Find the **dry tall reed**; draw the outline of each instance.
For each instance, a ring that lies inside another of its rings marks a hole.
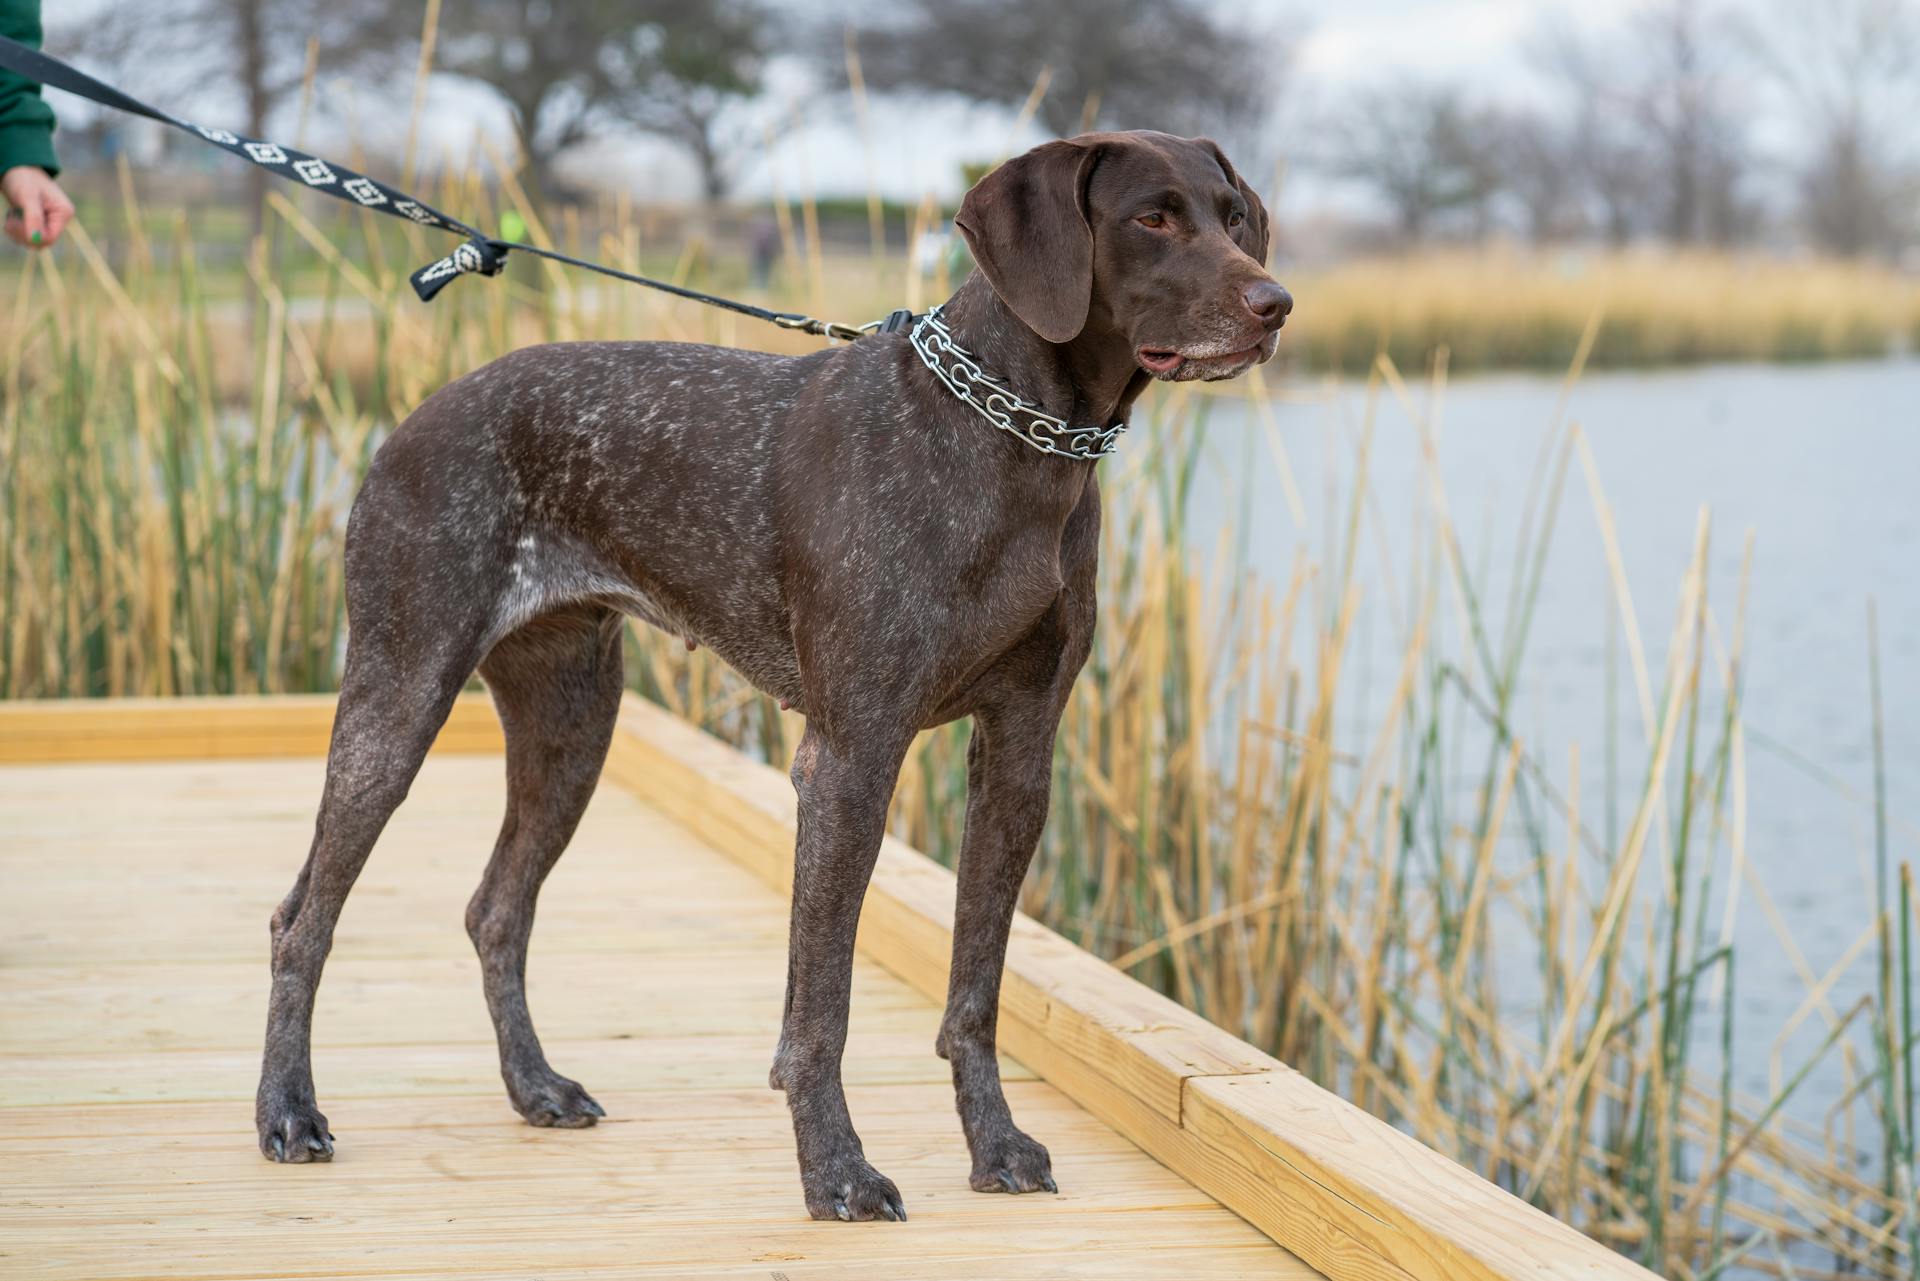
[[[1296,352],[1310,369],[1336,368],[1361,377],[1381,350],[1403,368],[1424,368],[1443,346],[1454,369],[1521,368],[1558,370],[1568,366],[1590,315],[1601,311],[1607,319],[1587,359],[1594,366],[1643,366],[1750,360],[1798,361],[1882,356],[1920,342],[1920,282],[1879,265],[1753,254],[1655,251],[1609,252],[1567,249],[1559,252],[1439,251],[1366,259],[1291,274],[1288,283],[1303,300],[1295,323]]]

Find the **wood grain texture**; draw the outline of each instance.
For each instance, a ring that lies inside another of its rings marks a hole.
[[[340,1150],[331,1166],[271,1166],[257,1155],[250,1118],[267,984],[267,918],[305,854],[323,774],[324,725],[281,736],[251,710],[184,707],[171,743],[164,713],[147,716],[146,763],[0,765],[0,1207],[0,1278],[399,1278],[492,1277],[911,1278],[1315,1278],[1313,1270],[1015,1061],[1003,1062],[1013,1107],[1053,1147],[1061,1197],[975,1195],[946,1065],[932,1053],[939,1008],[869,959],[857,962],[845,1080],[868,1154],[902,1186],[913,1216],[908,1225],[813,1223],[804,1216],[784,1098],[766,1087],[784,983],[786,904],[756,876],[620,786],[603,787],[542,896],[529,971],[531,1005],[555,1065],[592,1087],[611,1115],[590,1132],[533,1130],[508,1108],[462,911],[493,843],[505,794],[498,757],[435,754],[382,839],[345,910],[316,1012],[316,1080]],[[303,742],[309,754],[280,760],[163,759],[209,740],[203,710],[219,723],[224,749]],[[701,826],[737,844],[756,827],[711,790]],[[76,719],[36,719],[77,753]],[[126,735],[96,741],[128,752]]]
[[[331,729],[335,699],[327,695],[293,696],[0,701],[0,763],[172,759],[218,759],[325,754]],[[502,736],[488,697],[483,693],[462,694],[434,746],[440,752],[497,753],[503,750]]]

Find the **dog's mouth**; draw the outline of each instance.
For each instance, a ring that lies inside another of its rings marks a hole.
[[[1251,346],[1230,352],[1184,353],[1174,349],[1150,347],[1137,348],[1136,359],[1140,367],[1157,379],[1175,381],[1222,379],[1235,376],[1271,355],[1277,343],[1276,332],[1268,334]]]
[[[1142,348],[1137,352],[1138,363],[1148,372],[1158,377],[1165,377],[1177,371],[1185,362],[1186,358],[1176,351],[1164,349]]]

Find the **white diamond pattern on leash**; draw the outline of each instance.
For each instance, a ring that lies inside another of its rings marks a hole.
[[[435,217],[415,201],[409,200],[402,200],[395,205],[396,210],[417,223],[431,225],[436,222]]]
[[[195,125],[195,130],[208,140],[218,144],[230,146],[239,144],[240,140],[238,136],[226,130]]]
[[[343,189],[362,205],[372,207],[386,203],[387,198],[371,180],[361,176],[343,184]]]
[[[316,158],[309,158],[292,164],[294,171],[308,184],[316,187],[328,185],[336,181],[336,175],[324,161]]]
[[[285,164],[288,159],[286,153],[276,144],[269,142],[248,142],[244,144],[245,153],[255,162],[261,164]]]

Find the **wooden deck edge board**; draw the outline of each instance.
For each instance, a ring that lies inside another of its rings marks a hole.
[[[99,699],[0,700],[0,764],[23,764],[322,755],[327,751],[336,700],[330,695],[278,695],[268,696]],[[435,742],[434,751],[467,754],[499,753],[504,745],[497,718],[486,693],[461,694]]]
[[[1109,1125],[1334,1281],[1645,1281],[1653,1274],[1494,1186],[1027,918],[1018,917],[1008,951],[999,1034],[1001,1047]],[[332,698],[301,697],[0,703],[0,763],[322,754],[331,729]],[[796,802],[788,779],[653,705],[628,694],[622,706],[605,774],[783,892],[791,888]],[[858,945],[866,955],[937,1002],[945,1000],[954,896],[953,874],[899,841],[884,841],[862,916]],[[437,751],[498,752],[503,744],[486,695],[463,694],[436,744]]]

